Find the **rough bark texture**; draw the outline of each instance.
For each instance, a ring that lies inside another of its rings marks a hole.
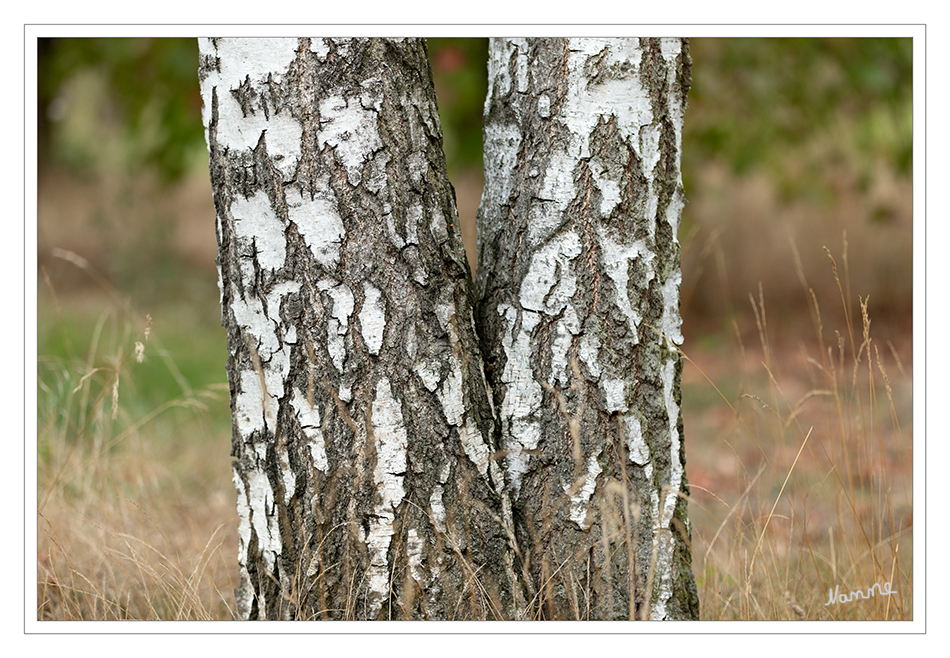
[[[679,39],[493,39],[490,48],[489,93],[485,109],[486,184],[479,215],[478,323],[499,418],[506,479],[511,492],[518,538],[535,593],[534,615],[560,619],[694,619],[699,613],[691,563],[680,395],[679,249],[677,231],[684,200],[680,170],[681,131],[691,73],[687,42]]]
[[[525,607],[514,576],[511,519],[495,445],[497,430],[473,321],[473,297],[457,223],[454,193],[446,178],[440,126],[425,46],[421,40],[350,39],[202,39],[200,75],[217,220],[222,316],[228,335],[235,483],[238,499],[242,583],[236,595],[241,619],[327,618],[332,619],[512,619]]]

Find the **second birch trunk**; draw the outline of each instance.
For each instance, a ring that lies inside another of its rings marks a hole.
[[[484,132],[486,183],[479,214],[478,323],[500,420],[506,478],[512,495],[519,543],[533,584],[536,616],[561,619],[694,619],[699,611],[691,565],[680,387],[679,247],[677,234],[684,197],[680,170],[681,136],[691,69],[687,43],[680,39],[492,39]]]

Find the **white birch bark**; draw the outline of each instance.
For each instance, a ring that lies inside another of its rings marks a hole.
[[[478,320],[501,426],[507,481],[512,493],[520,546],[531,548],[527,567],[540,602],[539,615],[548,618],[623,619],[695,619],[699,607],[690,562],[680,396],[679,247],[676,236],[684,201],[680,169],[681,135],[691,66],[685,41],[678,39],[492,39],[484,131],[486,183],[479,216]]]
[[[199,71],[217,219],[222,321],[228,332],[228,371],[232,397],[234,476],[238,502],[242,586],[237,590],[238,615],[244,619],[511,619],[524,605],[514,571],[511,513],[497,461],[493,409],[476,340],[468,272],[441,149],[441,132],[424,44],[421,40],[316,39],[201,39]]]

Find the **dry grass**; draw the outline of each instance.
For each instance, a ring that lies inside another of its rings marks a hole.
[[[872,336],[866,298],[853,302],[848,287],[845,251],[842,269],[828,253],[844,319],[844,329],[834,331],[824,324],[817,298],[798,273],[810,299],[816,351],[810,354],[802,339],[797,358],[786,349],[776,358],[763,298],[751,299],[759,345],[745,345],[737,328],[738,363],[759,362],[740,378],[734,390],[717,387],[718,403],[709,406],[713,414],[686,428],[689,451],[687,468],[692,488],[690,519],[693,523],[694,559],[704,620],[912,620],[912,380],[893,344],[880,345]],[[687,390],[715,385],[688,356]],[[698,435],[716,432],[716,441],[701,440]],[[876,585],[872,596],[859,600],[852,592],[867,594]],[[834,593],[849,598],[828,604]],[[893,594],[881,595],[887,582]]]
[[[703,620],[875,620],[912,619],[912,456],[910,359],[891,344],[875,341],[865,299],[850,304],[845,258],[834,264],[843,329],[831,330],[812,294],[813,338],[803,339],[798,352],[788,347],[787,330],[770,326],[764,298],[751,299],[757,339],[753,344],[737,330],[736,352],[717,365],[705,352],[687,353],[684,392],[694,560]],[[39,357],[37,620],[220,620],[233,618],[237,538],[226,429],[213,424],[213,416],[227,417],[227,386],[188,390],[155,407],[137,396],[137,344],[144,346],[144,359],[169,359],[155,331],[145,340],[146,321],[116,301],[106,302],[88,344],[64,356]],[[889,583],[894,593],[885,597],[878,588],[868,600],[826,605],[831,589],[844,595]],[[552,560],[547,572],[555,581],[564,567]],[[584,617],[585,601],[576,600],[576,617]],[[621,515],[614,530],[621,536],[627,528]],[[50,285],[49,307],[60,306]]]
[[[214,445],[209,436],[208,418],[227,409],[227,386],[188,390],[153,409],[145,406],[135,387],[139,359],[170,358],[146,320],[113,302],[101,314],[83,354],[40,356],[38,365],[37,620],[204,620],[232,618],[236,541],[233,494],[225,475],[228,461],[226,445]],[[50,285],[51,299],[59,311],[59,301]]]

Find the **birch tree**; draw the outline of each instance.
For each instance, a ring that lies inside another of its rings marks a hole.
[[[200,46],[200,81],[217,221],[222,318],[228,337],[234,469],[239,519],[241,584],[236,593],[240,619],[512,619],[524,605],[514,573],[511,516],[497,460],[493,408],[476,339],[469,274],[459,232],[453,191],[446,176],[435,96],[424,43],[416,39],[202,39]]]
[[[691,566],[680,388],[679,248],[677,234],[684,198],[680,169],[682,128],[691,68],[687,42],[680,39],[493,39],[490,46],[489,89],[485,110],[484,151],[486,183],[479,214],[478,321],[500,424],[506,476],[513,500],[518,538],[544,618],[689,619],[698,615],[698,601]]]
[[[222,317],[228,336],[234,478],[238,499],[241,583],[237,591],[238,616],[247,619],[688,619],[699,612],[690,566],[680,395],[677,226],[684,201],[679,171],[681,133],[690,61],[682,40],[492,40],[485,134],[486,186],[479,215],[479,271],[475,287],[469,279],[451,186],[447,180],[432,78],[421,39],[202,39],[199,72],[217,220]]]

